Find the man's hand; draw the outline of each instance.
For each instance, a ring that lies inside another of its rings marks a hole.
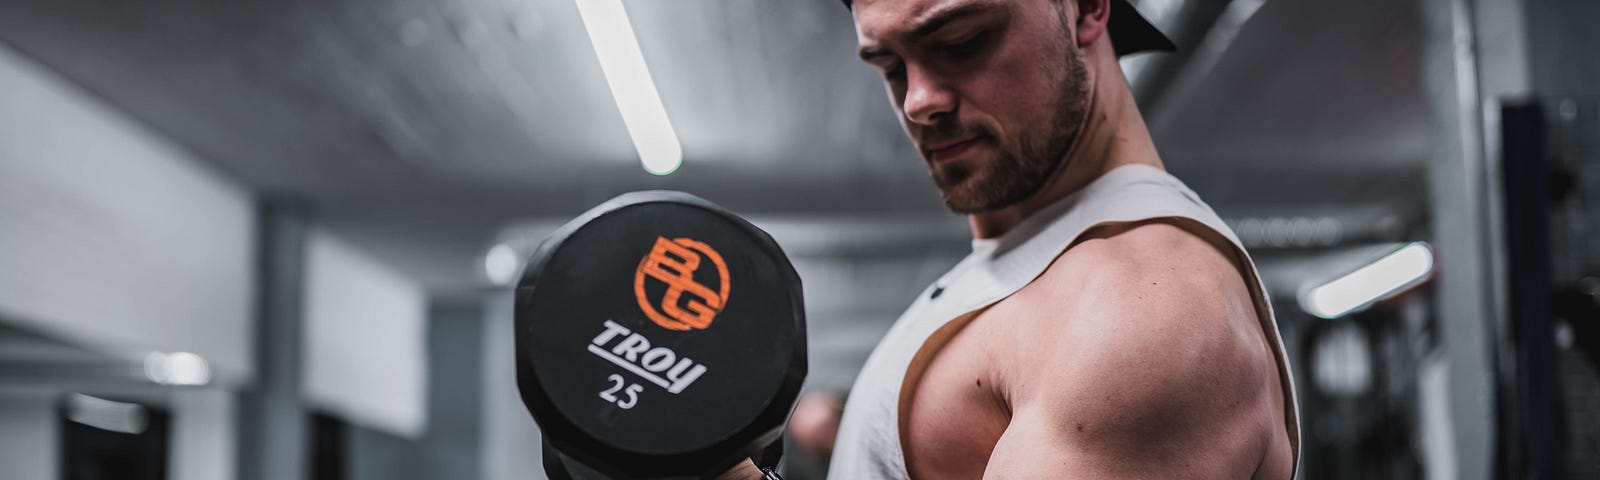
[[[728,470],[716,477],[715,480],[761,480],[765,477],[760,469],[750,459],[746,459]]]

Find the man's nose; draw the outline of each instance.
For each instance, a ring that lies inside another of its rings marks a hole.
[[[904,114],[909,122],[924,125],[931,125],[939,121],[943,116],[954,113],[957,103],[955,93],[944,85],[937,76],[931,75],[921,69],[912,69],[907,67],[907,87],[903,107]]]

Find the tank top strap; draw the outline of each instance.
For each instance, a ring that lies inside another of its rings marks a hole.
[[[1078,191],[1045,207],[1000,237],[974,240],[972,253],[930,288],[942,289],[950,299],[940,302],[961,313],[979,309],[1014,293],[1041,275],[1055,259],[1088,230],[1107,223],[1133,222],[1167,217],[1190,218],[1206,225],[1221,225],[1221,220],[1180,181],[1160,169],[1144,165],[1126,165],[1108,172]],[[1231,231],[1223,228],[1218,233],[1236,243]],[[964,293],[950,296],[951,291]]]

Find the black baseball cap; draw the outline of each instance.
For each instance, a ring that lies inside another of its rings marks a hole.
[[[1115,55],[1120,56],[1143,51],[1176,51],[1176,45],[1146,19],[1126,0],[1110,0],[1111,10],[1108,22],[1108,31],[1113,40]],[[841,0],[847,8],[853,8],[853,0]]]

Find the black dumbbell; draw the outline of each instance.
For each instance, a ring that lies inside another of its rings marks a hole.
[[[546,471],[553,478],[692,478],[716,475],[746,458],[757,458],[779,438],[806,374],[805,325],[800,280],[782,250],[765,232],[717,205],[682,192],[655,191],[624,194],[592,209],[557,230],[532,256],[516,289],[515,326],[517,381],[524,402],[545,435]]]

